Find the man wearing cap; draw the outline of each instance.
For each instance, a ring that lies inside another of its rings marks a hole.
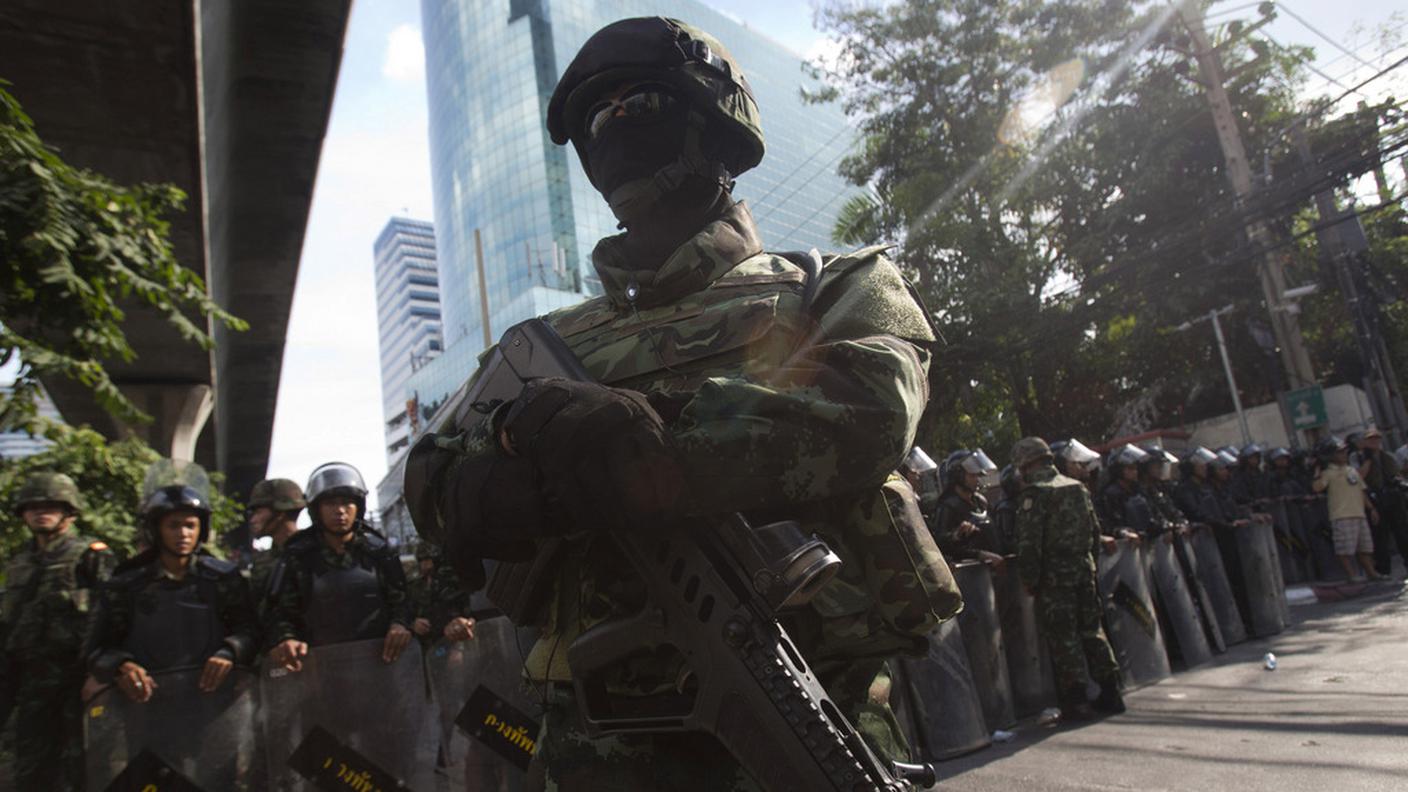
[[[1396,482],[1400,470],[1393,456],[1383,449],[1383,436],[1377,428],[1371,427],[1361,435],[1359,444],[1362,472],[1367,489],[1379,512],[1379,522],[1371,527],[1374,544],[1374,568],[1381,575],[1391,575],[1392,548],[1395,543],[1406,567],[1408,564],[1408,528],[1403,495]]]
[[[248,521],[254,538],[269,537],[272,543],[269,548],[255,554],[250,572],[250,590],[262,620],[267,610],[272,594],[269,588],[270,577],[275,564],[282,555],[286,543],[298,530],[297,523],[298,515],[306,506],[303,491],[296,482],[285,478],[260,480],[251,491],[248,503]]]
[[[1119,668],[1101,625],[1101,604],[1097,588],[1095,554],[1100,544],[1100,527],[1087,490],[1076,480],[1057,474],[1049,446],[1039,437],[1020,439],[1012,449],[1013,465],[1019,469],[1023,485],[1017,515],[1019,572],[1024,585],[1035,597],[1040,628],[1049,645],[1062,715],[1067,720],[1089,720],[1096,712],[1117,713],[1125,710],[1119,687]],[[1086,697],[1086,671],[1102,690],[1093,707]]]
[[[0,644],[4,652],[0,696],[0,726],[12,707],[16,714],[14,783],[17,791],[81,789],[83,779],[81,706],[79,696],[84,677],[83,642],[88,630],[97,590],[110,575],[116,559],[106,544],[83,537],[72,528],[83,506],[73,479],[61,473],[46,472],[32,475],[20,489],[15,508],[34,538],[8,562],[0,621]]]
[[[1359,470],[1349,463],[1347,443],[1337,438],[1330,438],[1320,442],[1317,450],[1325,462],[1316,475],[1312,485],[1313,491],[1326,493],[1329,518],[1331,522],[1336,556],[1348,579],[1353,582],[1362,582],[1366,576],[1373,581],[1383,576],[1375,570],[1372,557],[1374,546],[1369,522],[1378,520],[1378,515],[1369,497],[1367,488]],[[1362,573],[1356,568],[1356,558]]]

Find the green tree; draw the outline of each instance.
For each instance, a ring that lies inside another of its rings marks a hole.
[[[247,326],[212,302],[200,276],[178,263],[168,236],[167,215],[180,210],[186,197],[173,185],[118,186],[100,175],[67,164],[39,138],[33,123],[13,96],[0,87],[0,366],[18,358],[22,363],[11,392],[0,396],[0,429],[43,430],[35,409],[41,379],[65,377],[89,387],[103,408],[129,422],[148,418],[116,388],[105,367],[105,361],[130,360],[134,353],[122,325],[127,306],[143,305],[159,311],[187,339],[209,349],[212,336],[192,316],[217,320],[236,330]]]
[[[100,434],[88,428],[70,429],[65,427],[55,435],[56,443],[46,451],[30,456],[6,461],[0,468],[0,502],[5,508],[0,514],[0,556],[9,557],[30,537],[28,529],[13,509],[17,493],[31,473],[48,471],[65,473],[74,479],[81,491],[85,507],[77,523],[77,530],[107,543],[121,556],[129,556],[137,547],[137,516],[141,503],[143,481],[149,466],[161,456],[138,439],[130,438],[110,443]],[[234,528],[243,520],[240,504],[219,492],[220,475],[212,473],[212,536]],[[212,538],[206,547],[214,551],[216,544]]]
[[[79,528],[126,554],[134,548],[136,517],[145,470],[159,455],[138,438],[109,442],[93,430],[49,421],[36,414],[42,380],[67,378],[85,385],[108,412],[128,423],[150,420],[116,388],[105,367],[106,361],[130,360],[135,353],[122,327],[127,310],[137,305],[159,311],[188,341],[210,348],[209,320],[240,330],[247,326],[211,301],[202,278],[176,261],[164,217],[181,209],[185,195],[170,185],[118,186],[100,175],[71,166],[45,145],[13,96],[0,87],[0,366],[18,362],[17,378],[8,392],[0,392],[0,430],[21,430],[46,437],[53,444],[47,451],[27,458],[0,461],[0,552],[9,555],[29,534],[12,509],[15,492],[31,472],[50,470],[67,473],[79,484],[87,504]],[[213,531],[229,530],[241,519],[239,503],[213,491]],[[220,474],[211,473],[212,483],[218,486]]]
[[[840,55],[826,69],[835,94],[859,124],[863,142],[840,170],[869,193],[844,207],[835,234],[844,242],[886,240],[899,245],[898,263],[914,278],[946,339],[931,372],[935,397],[920,438],[941,448],[993,437],[993,444],[1021,433],[1099,439],[1231,409],[1210,331],[1174,332],[1178,324],[1231,301],[1240,308],[1230,334],[1233,355],[1252,404],[1275,397],[1277,369],[1246,324],[1264,316],[1254,258],[1243,243],[1242,228],[1249,213],[1269,211],[1263,204],[1242,208],[1233,200],[1211,119],[1169,5],[1141,0],[908,0],[880,5],[827,4],[818,18],[840,43]],[[1262,151],[1295,110],[1293,88],[1307,51],[1268,48],[1254,39],[1226,42],[1222,57],[1241,69],[1228,87],[1250,151]]]

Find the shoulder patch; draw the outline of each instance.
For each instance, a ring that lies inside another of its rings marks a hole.
[[[1028,511],[1032,509],[1034,505],[1034,499],[1031,497],[1027,497],[1022,500],[1021,509],[1024,511]]]

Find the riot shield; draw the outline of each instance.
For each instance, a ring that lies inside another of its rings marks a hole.
[[[1015,722],[1014,706],[1002,630],[997,611],[992,574],[987,564],[977,561],[964,561],[953,566],[954,576],[963,597],[964,607],[957,617],[962,631],[970,669],[979,697],[988,731],[1008,727]]]
[[[175,772],[197,788],[205,791],[262,789],[262,770],[255,761],[255,676],[248,668],[234,668],[220,688],[209,694],[198,690],[201,667],[154,673],[155,691],[147,703],[134,703],[114,685],[106,688],[86,704],[84,737],[87,789],[102,792],[120,778],[118,789],[157,789],[163,772]]]
[[[426,668],[431,682],[438,720],[439,761],[445,772],[446,788],[471,792],[519,792],[524,789],[525,777],[523,771],[479,741],[470,737],[454,724],[475,689],[482,685],[525,713],[536,713],[540,708],[523,693],[521,675],[523,656],[531,647],[536,635],[534,630],[516,628],[505,616],[476,621],[474,639],[461,642],[439,641],[427,651]]]
[[[1120,540],[1114,553],[1101,553],[1098,562],[1098,578],[1104,613],[1104,624],[1121,669],[1126,686],[1130,688],[1146,685],[1168,676],[1171,672],[1163,638],[1153,606],[1150,587],[1141,549],[1130,545],[1129,540]]]
[[[1027,717],[1057,703],[1056,688],[1048,651],[1044,640],[1038,631],[1034,598],[1026,592],[1016,568],[1016,556],[1009,556],[1004,570],[992,574],[995,598],[1005,651],[1014,710],[1016,717]]]
[[[1210,595],[1201,577],[1197,558],[1190,544],[1192,538],[1174,533],[1172,541],[1178,563],[1200,617],[1206,638],[1213,652],[1218,653],[1225,652],[1227,647]]]
[[[1280,614],[1283,625],[1290,625],[1289,605],[1286,595],[1286,579],[1283,573],[1280,561],[1280,544],[1276,538],[1274,526],[1263,522],[1264,529],[1261,533],[1264,542],[1268,543],[1270,557],[1275,559],[1276,563],[1272,563],[1274,602]]]
[[[1285,621],[1279,604],[1284,598],[1284,589],[1279,586],[1279,563],[1275,551],[1271,524],[1253,520],[1248,526],[1234,529],[1238,555],[1242,568],[1242,576],[1246,588],[1252,635],[1263,637],[1277,634],[1285,629]]]
[[[1279,567],[1283,581],[1294,583],[1303,583],[1306,579],[1301,562],[1301,556],[1299,548],[1303,546],[1292,525],[1289,510],[1284,499],[1278,498],[1272,500],[1267,510],[1273,520],[1273,534]]]
[[[1313,496],[1299,505],[1302,526],[1306,534],[1312,557],[1316,580],[1326,581],[1344,580],[1344,571],[1336,559],[1325,499],[1323,496]]]
[[[1167,533],[1145,543],[1145,547],[1150,576],[1158,595],[1158,602],[1172,630],[1172,635],[1166,638],[1166,647],[1175,647],[1175,654],[1188,669],[1210,661],[1212,653],[1199,610],[1194,600],[1190,587],[1176,558],[1172,542],[1173,534]]]
[[[909,742],[923,761],[937,761],[972,752],[991,744],[990,734],[986,729],[981,702],[969,667],[961,629],[956,618],[939,624],[928,636],[928,654],[922,658],[902,657],[894,668],[895,684],[892,700]]]
[[[1210,527],[1196,529],[1190,536],[1186,546],[1191,550],[1190,557],[1196,558],[1196,576],[1203,586],[1225,644],[1229,646],[1244,642],[1247,636],[1223,562],[1222,556]]]
[[[303,661],[302,671],[291,673],[277,668],[265,669],[260,679],[261,716],[270,790],[313,790],[319,787],[306,777],[312,769],[330,766],[333,773],[346,764],[349,777],[385,778],[414,790],[431,790],[438,744],[435,712],[430,702],[420,646],[414,640],[393,664],[381,662],[382,639],[313,646]]]

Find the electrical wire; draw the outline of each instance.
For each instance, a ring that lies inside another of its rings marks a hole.
[[[1282,0],[1277,0],[1274,5],[1319,37],[1350,57],[1358,61],[1363,65],[1373,69],[1374,66],[1333,39],[1298,14]]]

